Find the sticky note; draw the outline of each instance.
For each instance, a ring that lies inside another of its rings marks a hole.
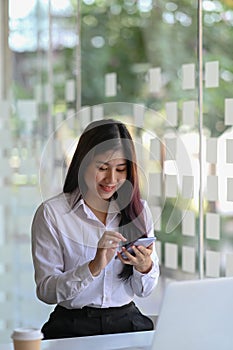
[[[191,101],[187,101],[183,102],[182,111],[182,117],[183,123],[184,125],[195,126],[195,117],[196,105],[196,101],[190,100]]]
[[[32,219],[30,215],[24,215],[20,214],[22,215],[18,215],[17,220],[17,232],[19,235],[22,234],[28,234]]]
[[[229,163],[233,163],[233,139],[226,139],[226,162]]]
[[[65,98],[66,102],[71,102],[75,101],[75,81],[72,79],[68,80],[67,80],[65,84]]]
[[[39,203],[41,196],[40,190],[36,187],[30,186],[26,186],[28,187],[20,187],[18,191],[19,200],[22,206],[23,205],[28,205],[30,202],[30,206],[32,206],[33,208],[34,203]]]
[[[10,102],[7,100],[0,100],[0,108],[1,114],[0,119],[5,119],[7,120],[9,118],[10,114]]]
[[[233,201],[233,178],[227,178],[227,201]]]
[[[217,176],[209,175],[211,176],[207,176],[207,186],[206,199],[210,201],[214,201],[218,200],[218,178]]]
[[[206,213],[206,238],[208,239],[219,240],[220,238],[220,218],[219,214],[213,213]]]
[[[55,130],[57,130],[60,126],[61,128],[61,124],[64,122],[64,118],[63,113],[57,113],[55,116],[54,120],[55,124]]]
[[[20,167],[20,172],[23,174],[37,174],[38,170],[38,164],[36,162],[35,158],[29,158],[21,160]]]
[[[11,189],[7,186],[3,186],[5,187],[0,187],[1,196],[0,197],[0,204],[3,205],[9,205],[10,202],[11,204],[12,197],[12,193]],[[1,169],[0,171],[1,173]],[[2,174],[1,175],[2,177]]]
[[[227,253],[226,256],[226,261],[225,276],[228,277],[233,277],[233,253]]]
[[[194,237],[195,235],[195,214],[193,211],[187,210],[185,211],[183,211],[182,228],[182,234],[187,236]]]
[[[37,110],[37,104],[35,100],[18,100],[17,105],[17,111],[20,118],[21,119],[25,121],[31,121],[36,120],[38,115]]]
[[[100,105],[96,105],[92,107],[92,117],[93,121],[98,120],[99,120],[103,119],[104,115],[104,108],[102,104]]]
[[[233,125],[233,98],[226,98],[224,102],[224,119],[225,125]]]
[[[72,131],[75,127],[76,114],[74,109],[73,108],[69,108],[66,113],[66,122],[68,126]]]
[[[183,90],[194,89],[195,87],[195,64],[191,64],[193,63],[189,64],[186,64],[182,65],[182,88]]]
[[[192,176],[188,176],[184,175],[182,179],[182,194],[183,198],[193,198],[194,181],[194,177]]]
[[[220,275],[220,254],[219,252],[211,251],[207,250],[209,251],[206,251],[206,276],[209,277],[219,277]]]
[[[150,206],[150,209],[152,214],[154,226],[154,229],[157,231],[161,231],[161,223],[162,215],[162,211],[161,207],[157,206]]]
[[[142,104],[134,104],[133,107],[134,122],[137,127],[142,128],[144,124],[144,120],[145,106]]]
[[[148,71],[149,77],[149,92],[152,93],[158,93],[160,91],[162,83],[161,72],[161,68],[159,67],[155,68],[153,68],[149,69],[149,73]]]
[[[142,168],[140,169],[144,169],[143,168],[145,157],[144,150],[141,142],[141,138],[139,137],[134,137],[134,142],[136,154],[137,156],[138,166]],[[143,170],[141,170],[143,171],[145,170]]]
[[[195,250],[193,247],[183,246],[182,249],[182,270],[185,272],[191,273],[195,273]]]
[[[178,114],[177,102],[173,102],[175,101],[171,102],[167,102],[165,105],[166,111],[166,115],[167,125],[173,127],[177,126]]]
[[[160,140],[158,138],[154,138],[150,140],[150,159],[153,160],[161,160],[161,147]]]
[[[10,177],[13,172],[12,168],[10,166],[10,160],[9,160],[6,158],[2,158],[0,162],[0,171],[1,177]],[[1,195],[2,197],[2,192]]]
[[[217,163],[217,151],[218,139],[216,138],[207,138],[206,141],[206,161],[210,163],[215,164]]]
[[[162,193],[162,188],[161,190],[162,182],[161,173],[149,173],[149,193],[151,196],[155,196],[160,197]]]
[[[205,87],[207,88],[211,88],[218,87],[219,85],[219,62],[217,61],[214,61],[210,62],[206,62],[205,65]]]
[[[80,127],[80,128],[82,132],[91,121],[91,110],[89,106],[83,106],[81,110],[80,111],[78,117],[79,115]]]
[[[176,198],[177,196],[177,176],[175,175],[165,175],[165,196],[168,198]]]
[[[62,144],[61,140],[57,139],[56,138],[54,142],[55,150],[55,159],[58,160],[62,161],[64,156],[62,148]]]
[[[178,247],[176,244],[172,243],[165,243],[165,267],[173,269],[177,269],[178,267]]]
[[[117,77],[116,73],[112,72],[114,73],[109,73],[105,75],[105,96],[107,97],[111,97],[116,96],[117,92]]]
[[[11,132],[8,130],[3,129],[1,130],[0,131],[0,148],[5,150],[8,149],[12,149],[13,147],[13,140]]]
[[[177,138],[169,137],[169,138],[167,137],[163,140],[165,140],[165,149],[166,153],[165,154],[166,160],[175,160],[176,158],[177,142]]]

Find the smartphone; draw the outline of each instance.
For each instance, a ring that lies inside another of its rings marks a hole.
[[[136,240],[131,242],[124,245],[122,246],[125,247],[130,254],[134,255],[132,248],[133,244],[135,246],[139,246],[141,245],[147,248],[148,247],[156,240],[156,237],[148,237],[144,238],[140,238]],[[126,258],[126,254],[125,256],[124,252],[121,252],[122,257],[125,258]],[[117,258],[118,256],[114,257]]]

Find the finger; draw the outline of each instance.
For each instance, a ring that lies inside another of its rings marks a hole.
[[[124,241],[123,242],[127,241],[127,240],[121,233],[113,231],[106,231],[106,236],[107,238],[116,242]]]
[[[124,258],[120,252],[117,252],[117,255],[119,259],[123,264],[130,265],[131,264],[130,260],[126,257]]]
[[[153,250],[154,243],[152,243],[145,249]]]
[[[119,232],[111,231],[105,231],[103,235],[99,241],[98,246],[101,248],[116,248],[118,247],[120,242],[122,241],[126,241],[126,240]]]
[[[110,247],[112,247],[119,248],[120,244],[122,241],[122,240],[119,236],[115,237],[117,236],[112,236],[108,237],[108,242]]]
[[[120,261],[125,264],[126,259],[124,258],[123,257],[121,253],[122,252],[117,251],[117,256]]]
[[[103,243],[102,241],[101,247],[103,248],[110,249],[108,248],[115,249],[119,247],[119,242],[111,239],[105,239]]]
[[[114,239],[110,239],[106,240],[106,243],[105,244],[108,249],[108,247],[113,248],[119,248],[120,241],[116,239],[112,238]]]
[[[153,250],[151,246],[151,249],[150,246],[146,248],[147,247],[142,246],[139,246],[135,247],[135,249],[133,249],[136,255],[137,252],[139,252],[144,255],[146,256],[150,256],[151,255]],[[137,250],[137,251],[135,250],[136,248]]]
[[[132,265],[134,265],[134,264],[136,261],[135,257],[136,256],[132,255],[132,251],[131,253],[124,247],[122,247],[122,251],[123,251],[126,258],[124,259],[129,261],[127,262]]]

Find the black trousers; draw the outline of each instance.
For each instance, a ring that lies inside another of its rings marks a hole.
[[[126,332],[145,331],[153,329],[153,323],[151,319],[141,313],[134,303],[132,302],[121,307],[97,308],[85,307],[81,309],[67,309],[58,305],[50,315],[49,319],[42,328],[42,332],[44,335],[44,339],[52,339],[87,336],[105,334],[122,333]]]

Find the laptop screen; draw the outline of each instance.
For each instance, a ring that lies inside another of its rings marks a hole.
[[[152,345],[151,350],[168,350],[172,349],[177,350],[233,350],[233,278],[218,278],[212,279],[195,280],[178,282],[171,282],[166,289]]]

